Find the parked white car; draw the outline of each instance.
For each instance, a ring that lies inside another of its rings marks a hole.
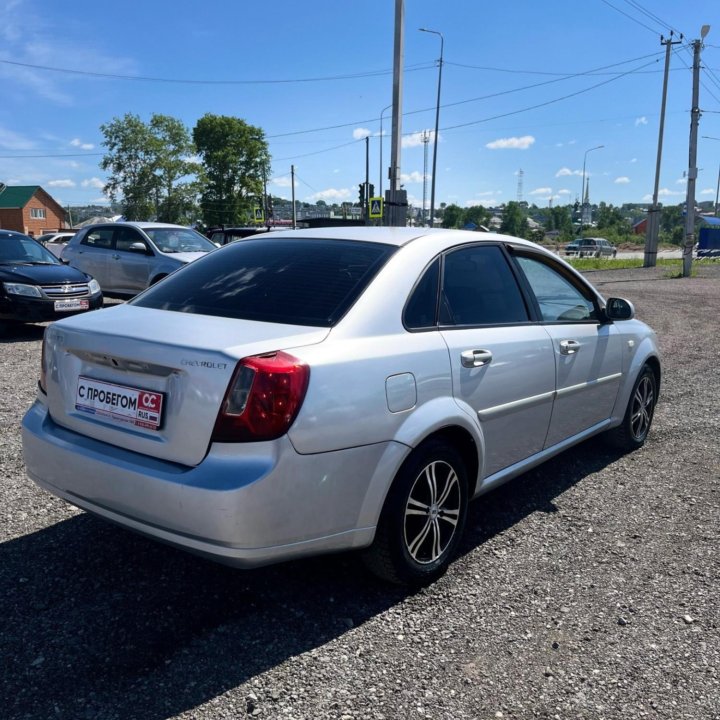
[[[280,232],[226,246],[190,264],[126,304],[52,324],[45,333],[38,397],[22,422],[27,473],[44,488],[75,505],[131,529],[227,563],[250,567],[317,553],[363,548],[368,565],[381,576],[396,582],[424,583],[443,572],[457,549],[465,523],[468,501],[593,435],[604,432],[627,451],[642,446],[648,434],[662,376],[654,332],[636,318],[631,303],[618,298],[604,299],[562,259],[529,242],[499,234],[402,228],[353,228]]]

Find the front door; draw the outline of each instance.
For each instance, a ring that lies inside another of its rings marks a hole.
[[[543,327],[530,321],[529,312],[502,246],[482,244],[464,247],[448,254],[444,260],[440,315],[441,333],[449,349],[454,395],[462,406],[470,409],[478,419],[485,443],[483,474],[485,478],[542,450],[550,423],[555,387],[555,364],[551,339]]]

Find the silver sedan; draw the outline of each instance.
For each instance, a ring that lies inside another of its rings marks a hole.
[[[634,317],[633,305],[620,298],[605,299],[563,260],[524,240],[496,234],[402,228],[355,228],[278,232],[269,237],[230,244],[186,266],[126,304],[54,323],[45,334],[38,397],[22,422],[27,472],[38,484],[72,504],[131,529],[226,563],[246,568],[312,554],[361,548],[368,565],[382,577],[400,583],[426,583],[444,571],[457,549],[466,519],[468,501],[599,432],[627,451],[641,447],[648,435],[660,386],[660,360],[654,332]]]

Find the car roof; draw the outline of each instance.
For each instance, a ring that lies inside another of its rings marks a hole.
[[[444,235],[450,241],[455,243],[470,242],[476,243],[483,242],[510,242],[531,247],[539,247],[535,243],[512,236],[489,232],[479,232],[449,229],[437,229],[414,227],[384,227],[352,226],[346,228],[342,227],[320,228],[280,231],[272,232],[273,241],[284,237],[295,238],[346,240],[381,243],[400,247],[414,241],[426,238],[440,239]]]
[[[82,229],[93,228],[99,226],[105,226],[109,225],[122,227],[126,227],[128,226],[142,229],[151,228],[163,228],[186,229],[192,229],[185,226],[163,222],[141,221],[119,221],[115,222],[110,222],[96,223],[88,226]]]

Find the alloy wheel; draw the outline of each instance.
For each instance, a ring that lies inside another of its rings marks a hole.
[[[460,516],[461,498],[460,480],[452,466],[443,461],[435,461],[430,463],[418,474],[408,496],[404,517],[404,537],[407,551],[416,562],[423,565],[436,562],[448,548],[455,534]]]
[[[647,435],[652,419],[654,404],[654,385],[649,375],[644,375],[638,385],[634,394],[631,415],[631,428],[634,438],[641,441]]]

